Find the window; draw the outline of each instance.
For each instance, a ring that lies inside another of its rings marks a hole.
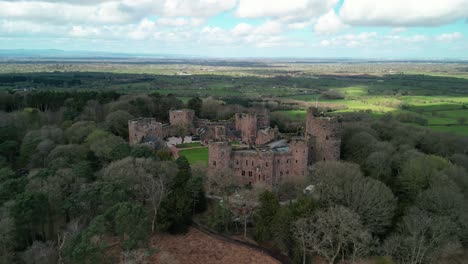
[[[298,163],[298,160],[295,160],[296,164]]]
[[[268,162],[266,162],[266,167],[268,167]]]
[[[216,161],[213,161],[213,166],[216,166]]]
[[[248,160],[246,160],[245,163],[245,165],[248,165]]]
[[[253,165],[253,159],[252,161],[252,167]]]
[[[327,140],[329,140],[329,136],[327,134],[326,139]]]
[[[249,177],[252,177],[253,173],[252,175],[252,171],[249,171]]]
[[[236,165],[239,165],[239,160],[236,160]]]
[[[280,162],[279,158],[277,161],[278,165]]]
[[[280,175],[281,176],[283,176],[283,172],[281,170]]]
[[[242,171],[242,176],[245,176],[245,171]]]

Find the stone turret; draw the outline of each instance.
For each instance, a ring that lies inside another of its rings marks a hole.
[[[326,117],[322,114],[318,112],[317,108],[310,107],[307,112],[306,129],[306,136],[309,140],[310,151],[309,156],[309,163],[312,163],[320,161],[333,160],[340,160],[341,132],[342,125],[337,117]]]

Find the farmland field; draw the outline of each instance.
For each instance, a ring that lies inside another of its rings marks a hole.
[[[465,63],[439,63],[397,62],[380,63],[366,62],[337,62],[329,63],[315,62],[259,61],[247,62],[243,61],[229,62],[220,60],[134,61],[114,61],[75,61],[56,63],[49,61],[40,61],[24,63],[4,63],[0,69],[0,91],[17,92],[50,90],[63,91],[102,90],[130,94],[156,93],[162,95],[173,94],[186,104],[191,97],[212,98],[231,104],[240,104],[247,107],[253,104],[278,104],[270,110],[284,114],[296,120],[304,119],[306,107],[317,105],[326,109],[331,114],[341,114],[349,112],[363,111],[375,116],[390,114],[403,122],[427,126],[435,130],[454,133],[461,135],[468,135],[467,123],[468,115],[468,76]]]

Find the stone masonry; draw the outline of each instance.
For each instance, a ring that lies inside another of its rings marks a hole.
[[[320,161],[340,160],[340,155],[341,137],[340,133],[342,126],[337,117],[326,117],[319,113],[316,108],[309,108],[307,112],[306,129],[306,137],[308,137],[310,142],[310,155],[309,164]]]
[[[270,188],[278,185],[284,182],[292,182],[301,180],[305,177],[307,170],[307,165],[308,149],[307,142],[302,138],[297,138],[288,143],[285,141],[274,142],[268,145],[256,148],[247,148],[235,149],[227,142],[211,142],[209,146],[209,158],[208,177],[234,177],[239,185],[250,185],[260,183],[264,184]]]

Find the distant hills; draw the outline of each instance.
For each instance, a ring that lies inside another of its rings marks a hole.
[[[89,51],[83,50],[69,51],[57,49],[0,49],[0,61],[6,62],[11,61],[32,61],[49,60],[60,61],[61,59],[68,60],[121,60],[130,59],[139,60],[143,59],[154,60],[167,60],[171,61],[175,60],[220,61],[228,61],[232,62],[245,61],[279,62],[298,63],[373,63],[382,62],[386,63],[397,62],[417,62],[440,63],[450,62],[457,63],[468,63],[468,58],[453,59],[439,58],[373,58],[353,58],[349,57],[333,58],[316,58],[306,57],[302,58],[292,57],[280,57],[276,58],[264,57],[223,58],[219,58],[211,56],[201,56],[182,54],[133,53],[106,52],[98,51]]]
[[[95,58],[136,58],[140,57],[151,58],[176,58],[189,57],[191,56],[186,56],[166,54],[148,54],[140,53],[142,54],[134,53],[115,53],[111,52],[91,51],[80,50],[76,51],[68,51],[56,49],[43,49],[39,50],[21,49],[0,49],[0,58],[25,58],[23,59],[32,58]]]

